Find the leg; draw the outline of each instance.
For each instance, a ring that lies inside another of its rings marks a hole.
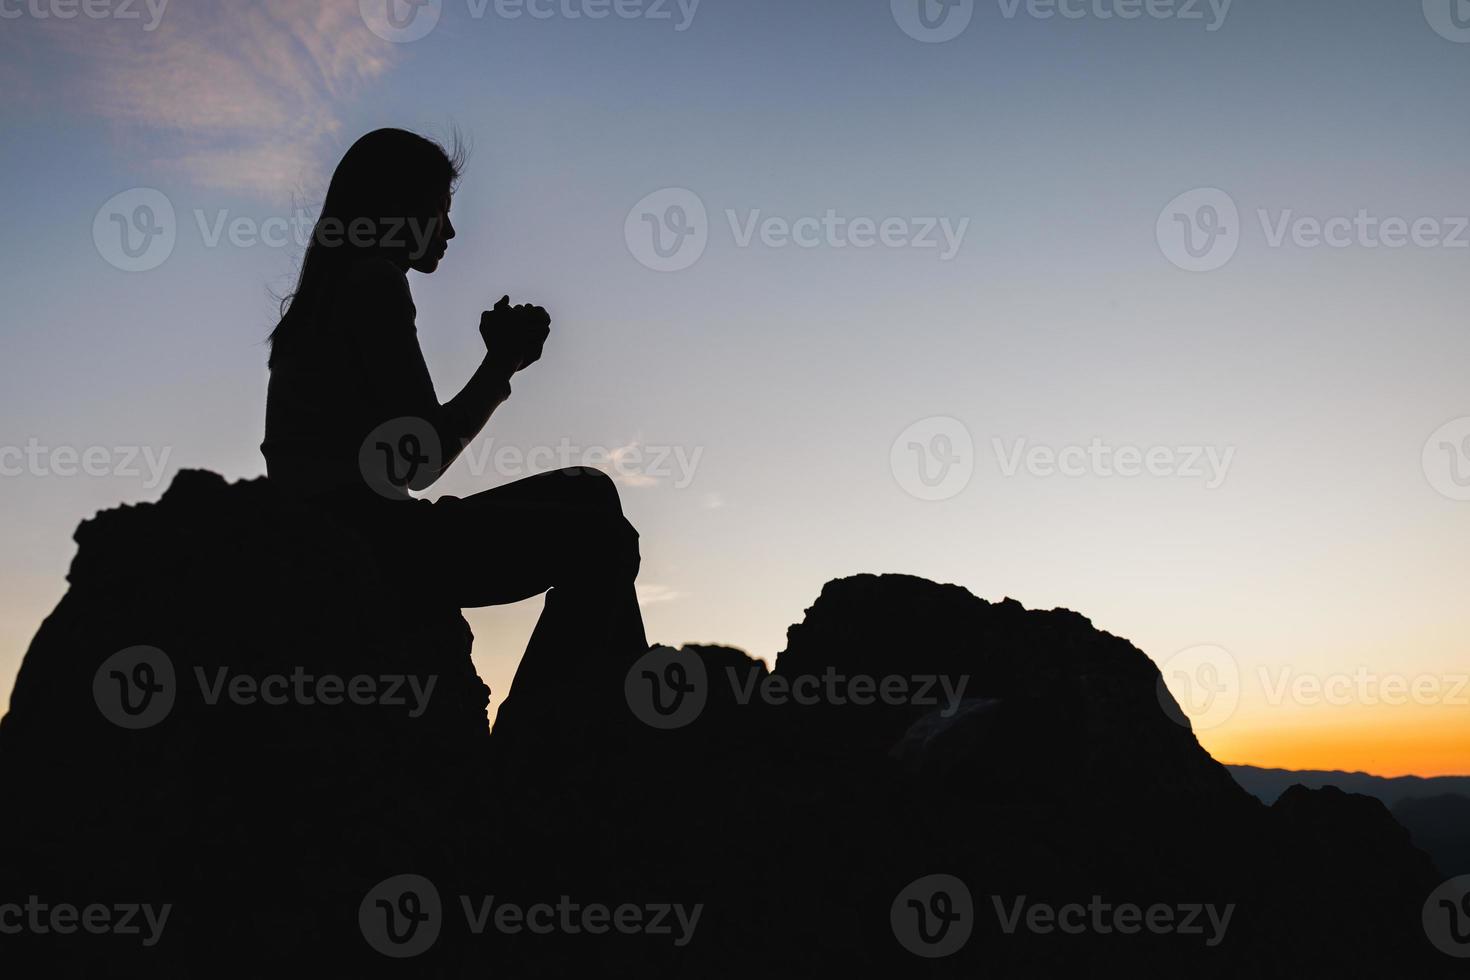
[[[436,503],[436,555],[460,606],[471,607],[520,601],[550,589],[546,606],[517,671],[509,699],[501,706],[496,726],[515,724],[557,703],[582,702],[589,696],[600,702],[609,698],[631,659],[648,649],[634,588],[639,562],[637,533],[623,516],[615,484],[602,472],[582,467],[543,474],[460,500],[447,498]]]

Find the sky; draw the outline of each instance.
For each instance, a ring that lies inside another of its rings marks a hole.
[[[1470,11],[1446,1],[1240,0],[683,0],[254,0],[0,0],[4,320],[0,362],[0,700],[38,626],[63,594],[78,521],[120,503],[156,500],[179,468],[208,468],[234,479],[260,476],[267,334],[336,158],[362,133],[385,125],[466,138],[472,153],[452,211],[458,234],[437,274],[412,277],[420,337],[442,398],[458,390],[479,360],[478,314],[504,294],[551,310],[553,340],[466,456],[433,492],[463,495],[561,464],[610,469],[642,538],[641,599],[651,641],[730,643],[771,662],[826,580],[868,571],[915,574],[1035,608],[1071,607],[1158,661],[1204,745],[1222,762],[1428,775],[1470,772],[1470,606],[1462,596],[1470,559],[1470,339],[1462,321],[1470,245]],[[500,703],[541,604],[470,610],[477,667]]]

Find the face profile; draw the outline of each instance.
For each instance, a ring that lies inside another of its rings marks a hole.
[[[422,225],[427,229],[425,234],[415,236],[408,259],[408,268],[427,275],[435,272],[447,252],[449,242],[456,234],[449,212],[452,205],[452,198],[447,193],[440,201],[437,215]]]

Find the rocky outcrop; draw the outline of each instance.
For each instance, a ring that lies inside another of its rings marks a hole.
[[[147,949],[107,936],[20,935],[59,974],[120,956],[140,956],[145,968],[182,973],[201,950],[242,965],[258,952],[283,959],[359,942],[349,911],[371,883],[402,866],[453,866],[479,843],[469,818],[488,754],[487,691],[470,664],[471,633],[457,609],[437,607],[379,573],[361,542],[275,497],[265,480],[230,486],[212,473],[185,472],[158,503],[108,511],[80,526],[67,595],[41,627],[23,661],[0,732],[0,785],[4,786],[3,838],[17,849],[3,871],[7,894],[73,904],[172,904],[164,940]],[[418,715],[409,678],[438,678]]]
[[[903,576],[859,576],[827,584],[772,669],[728,647],[653,651],[585,712],[595,725],[486,731],[487,693],[469,663],[470,634],[458,611],[377,570],[362,542],[277,500],[264,481],[228,485],[210,474],[185,473],[158,504],[111,511],[82,526],[69,592],[29,649],[0,732],[3,839],[16,845],[0,873],[0,900],[172,904],[166,932],[148,948],[115,935],[24,935],[3,940],[58,974],[258,975],[279,968],[421,976],[1062,976],[1116,969],[1207,977],[1442,976],[1458,965],[1427,942],[1419,912],[1440,878],[1378,803],[1327,791],[1292,790],[1270,809],[1239,788],[1160,699],[1159,671],[1140,651],[1073,612],[982,601],[963,589]],[[589,930],[557,911],[546,934],[494,918],[496,907],[642,909],[642,927]],[[399,946],[372,932],[393,914],[426,930]]]

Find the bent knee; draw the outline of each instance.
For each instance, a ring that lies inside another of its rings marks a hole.
[[[557,472],[566,479],[566,487],[577,502],[595,510],[621,515],[622,511],[620,499],[616,483],[606,472],[592,467],[578,466],[563,469]]]
[[[568,522],[563,528],[566,560],[562,567],[564,581],[586,580],[599,581],[636,579],[641,563],[638,531],[620,514],[607,514],[585,510],[581,517]]]

